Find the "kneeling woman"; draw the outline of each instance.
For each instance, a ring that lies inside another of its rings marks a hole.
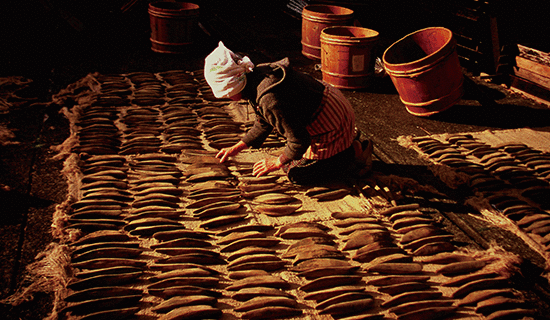
[[[280,157],[267,158],[256,162],[253,167],[253,174],[258,177],[282,168],[292,183],[305,185],[318,184],[345,178],[357,173],[357,163],[362,163],[364,168],[372,150],[372,145],[367,144],[364,151],[356,137],[355,116],[351,105],[339,90],[306,74],[292,69],[287,58],[276,62],[254,65],[248,57],[241,57],[226,48],[221,41],[218,46],[205,60],[204,75],[216,98],[229,98],[233,100],[247,99],[257,115],[254,124],[238,143],[230,147],[221,149],[217,155],[221,162],[247,148],[259,148],[274,128],[286,138],[286,145]]]

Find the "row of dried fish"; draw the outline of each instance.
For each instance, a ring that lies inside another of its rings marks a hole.
[[[75,277],[67,284],[68,294],[63,301],[67,304],[59,313],[61,314],[81,316],[86,319],[130,316],[140,310],[140,301],[143,296],[143,290],[135,288],[135,284],[143,281],[147,262],[139,258],[145,250],[141,247],[137,238],[130,236],[119,230],[100,230],[86,235],[71,244],[71,267]]]
[[[79,229],[86,233],[101,230],[116,230],[125,226],[126,222],[123,218],[123,210],[127,208],[132,199],[132,195],[127,189],[126,179],[128,170],[125,165],[126,159],[119,155],[108,154],[102,155],[91,155],[81,154],[80,158],[82,175],[81,182],[81,197],[71,205],[71,210],[67,222],[67,228],[72,228]]]
[[[78,132],[77,130],[78,145],[74,146],[72,151],[76,153],[101,154],[116,154],[121,144],[120,133],[115,123],[118,113],[112,106],[90,105],[82,108],[81,113],[76,123]]]
[[[418,141],[419,148],[431,152],[430,147],[439,146],[435,148],[452,147],[469,150],[470,154],[477,158],[477,164],[479,170],[468,172],[470,176],[469,185],[472,189],[484,195],[494,207],[515,222],[526,232],[530,234],[544,246],[548,247],[550,235],[550,219],[545,209],[550,208],[550,184],[546,178],[549,156],[541,151],[533,149],[521,143],[508,143],[497,147],[493,147],[478,141],[470,135],[453,135],[448,138],[448,144],[432,139]]]
[[[360,269],[371,278],[365,284],[375,287],[378,293],[374,296],[384,301],[377,303],[380,307],[388,309],[392,313],[396,314],[398,319],[413,319],[419,315],[429,318],[433,316],[440,316],[454,312],[453,301],[442,297],[442,293],[429,282],[431,276],[424,272],[422,264],[413,261],[414,253],[409,253],[397,245],[392,235],[383,220],[367,215],[363,212],[338,212],[333,214],[333,218],[338,220],[334,223],[340,228],[340,234],[351,236],[343,247],[350,250],[356,249],[353,259],[361,263]],[[397,215],[406,216],[405,211],[397,209],[387,210],[387,214],[393,213]],[[389,295],[389,298],[378,297],[380,294]],[[395,225],[400,219],[398,218],[391,222]]]
[[[293,265],[291,269],[307,281],[298,288],[305,293],[304,299],[314,301],[317,313],[322,314],[328,314],[339,318],[348,317],[352,318],[360,315],[369,319],[381,319],[382,315],[371,312],[376,302],[373,295],[365,290],[366,286],[362,280],[362,276],[355,272],[360,268],[351,264],[346,253],[339,250],[334,236],[329,228],[321,223],[311,222],[299,222],[280,227],[276,233],[279,237],[293,241],[282,257],[293,259]]]

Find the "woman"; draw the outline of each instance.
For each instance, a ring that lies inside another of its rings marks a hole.
[[[218,46],[205,60],[204,75],[216,98],[229,98],[233,100],[247,99],[257,115],[254,124],[238,143],[230,147],[221,149],[217,155],[221,162],[247,148],[259,148],[274,128],[286,138],[286,145],[280,157],[267,158],[256,162],[253,167],[253,175],[261,176],[282,168],[287,174],[290,181],[297,184],[316,184],[330,181],[358,173],[358,169],[368,170],[368,164],[372,150],[372,143],[365,141],[364,151],[357,137],[354,112],[351,105],[339,90],[308,75],[291,69],[287,58],[276,62],[254,65],[248,57],[241,57],[226,48],[221,41]]]

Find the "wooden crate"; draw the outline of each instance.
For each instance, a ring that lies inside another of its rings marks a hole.
[[[514,64],[510,76],[510,86],[512,90],[528,97],[544,105],[550,106],[550,54],[539,50],[518,44],[518,53],[514,60]]]

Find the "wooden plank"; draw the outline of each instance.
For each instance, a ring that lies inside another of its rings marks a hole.
[[[550,67],[550,53],[545,52],[532,48],[527,47],[520,44],[518,44],[519,56],[529,60],[534,61],[539,63]]]
[[[521,69],[524,69],[544,77],[550,78],[550,66],[547,66],[525,58],[518,56],[516,56],[516,66]]]
[[[550,90],[550,77],[546,77],[530,71],[526,69],[514,67],[513,70],[515,75],[521,78],[525,79],[541,86],[549,90]]]
[[[511,89],[514,91],[524,95],[528,98],[532,99],[539,103],[543,104],[550,107],[550,91],[536,84],[524,79],[518,77],[514,75],[510,75],[511,81]]]

